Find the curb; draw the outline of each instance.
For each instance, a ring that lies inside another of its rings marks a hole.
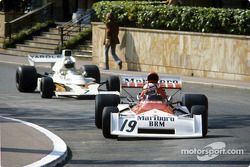
[[[12,118],[0,116],[2,118],[17,122],[18,122],[31,127],[46,135],[52,142],[54,147],[51,153],[46,156],[38,161],[35,162],[24,167],[38,167],[42,166],[49,167],[55,166],[61,163],[66,159],[67,155],[67,146],[63,140],[59,137],[55,135],[55,134],[44,128],[35,124],[28,122]]]

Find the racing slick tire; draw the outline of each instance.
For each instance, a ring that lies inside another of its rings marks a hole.
[[[21,92],[34,92],[37,86],[37,79],[38,77],[36,69],[34,66],[20,66],[17,68],[16,75],[16,85],[17,89]]]
[[[48,77],[43,77],[41,80],[40,91],[41,97],[44,98],[52,98],[52,97],[54,94],[55,86],[52,78]]]
[[[100,94],[95,97],[95,124],[98,129],[101,129],[102,127],[102,115],[104,107],[112,106],[115,107],[120,103],[120,97],[118,95],[110,94]]]
[[[197,105],[202,105],[206,106],[207,111],[208,109],[208,100],[206,96],[202,94],[184,94],[182,97],[182,105],[187,107],[188,110],[191,111],[192,106]]]
[[[100,73],[99,68],[95,65],[84,65],[82,68],[82,70],[86,72],[85,77],[90,77],[95,79],[96,81],[96,83],[100,83]]]
[[[195,105],[193,106],[192,106],[191,110],[191,114],[194,115],[201,115],[202,117],[202,137],[205,137],[207,135],[208,127],[208,111],[205,105]]]
[[[116,135],[112,135],[111,132],[111,113],[118,113],[119,111],[117,107],[104,107],[104,109],[102,115],[102,132],[104,137],[107,138],[114,138],[118,137]]]
[[[106,86],[108,91],[116,91],[120,92],[120,81],[119,76],[110,76],[107,82]]]

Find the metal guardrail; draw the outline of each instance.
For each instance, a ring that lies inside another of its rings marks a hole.
[[[91,16],[96,12],[92,10],[91,10],[84,15],[78,18],[72,20],[58,27],[59,32],[60,36],[60,41],[58,45],[62,47],[64,46],[64,41],[66,41],[76,32],[81,32],[83,28],[87,27],[90,24],[91,20]]]
[[[53,15],[53,3],[51,2],[26,14],[9,22],[6,22],[5,24],[6,30],[5,37],[7,37],[11,38],[11,35],[20,31],[26,28],[30,28],[35,23],[39,21],[40,22],[50,19],[52,19]]]

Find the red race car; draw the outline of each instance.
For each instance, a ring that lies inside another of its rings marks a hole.
[[[173,96],[182,89],[182,82],[180,78],[176,77],[169,77],[158,79],[156,85],[156,89],[161,89],[161,91],[165,89],[176,89],[175,93],[172,95],[161,95],[158,90],[153,91],[148,85],[152,82],[148,78],[142,77],[121,77],[121,86],[128,95],[124,101],[120,96],[116,95],[101,94],[96,96],[95,113],[95,121],[97,128],[102,128],[103,134],[105,138],[124,137],[140,137],[179,138],[206,137],[208,126],[207,127],[208,118],[208,100],[206,96],[202,94],[186,94],[182,95],[182,99],[173,103]],[[142,92],[136,98],[132,97],[126,89],[127,88],[143,88]]]

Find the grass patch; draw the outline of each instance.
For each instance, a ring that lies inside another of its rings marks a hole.
[[[71,49],[75,48],[78,44],[85,40],[86,40],[90,39],[92,35],[92,31],[91,28],[87,28],[85,29],[74,37],[65,42],[64,42],[63,46],[58,46],[56,49],[60,52],[65,49]]]

